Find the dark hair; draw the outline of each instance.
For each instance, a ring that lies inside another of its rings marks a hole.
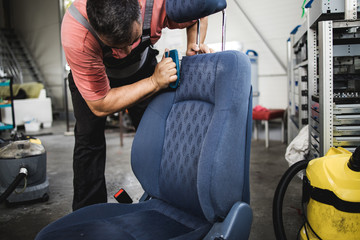
[[[131,34],[133,23],[136,21],[140,23],[141,17],[140,6],[138,0],[87,0],[86,8],[89,21],[91,25],[98,34],[104,36],[106,40],[115,45],[123,43],[130,43],[131,39]]]

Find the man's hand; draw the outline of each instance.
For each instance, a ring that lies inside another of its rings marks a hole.
[[[164,54],[162,59],[157,65],[153,74],[150,78],[157,90],[159,90],[168,87],[171,82],[175,82],[177,79],[177,74],[176,65],[170,57],[165,58],[165,54]],[[170,51],[167,49],[165,49],[165,53],[166,52]]]
[[[190,43],[189,42],[188,47],[186,54],[188,56],[192,56],[197,54],[198,53],[202,54],[203,53],[214,53],[215,51],[207,46],[206,44],[200,44],[200,49],[199,46],[195,43]]]
[[[98,100],[90,101],[86,101],[88,105],[91,110],[95,115],[100,117],[104,117],[110,114],[132,106],[137,103],[149,97],[157,92],[162,89],[168,87],[171,82],[175,82],[177,79],[177,74],[176,65],[170,57],[166,58],[164,53],[162,60],[158,63],[152,76],[131,84],[116,88],[112,88],[104,98]],[[169,51],[167,48],[165,51]]]
[[[205,44],[204,43],[207,31],[208,19],[207,17],[200,19],[200,48],[197,43],[196,45],[197,39],[197,27],[198,23],[193,24],[193,25],[187,28],[187,48],[186,55],[189,56],[195,55],[197,53],[212,53],[215,51],[214,50],[210,48]]]

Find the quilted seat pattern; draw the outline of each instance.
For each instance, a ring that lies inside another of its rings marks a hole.
[[[170,112],[166,137],[163,152],[163,159],[167,161],[162,161],[160,174],[161,178],[160,184],[162,191],[162,197],[168,201],[175,203],[180,207],[190,208],[191,211],[200,215],[202,212],[198,199],[197,190],[197,175],[198,163],[202,144],[208,129],[208,124],[211,119],[213,108],[211,104],[203,102],[197,104],[189,102],[184,103],[179,103],[175,104],[173,110]],[[174,189],[179,189],[179,191],[171,191]],[[177,117],[172,117],[174,115]]]
[[[249,181],[248,172],[243,170],[248,168],[249,144],[246,143],[251,133],[248,129],[249,113],[251,109],[251,88],[249,80],[249,60],[245,55],[235,51],[225,52],[184,57],[181,62],[180,85],[176,92],[169,92],[158,97],[150,104],[143,118],[148,121],[141,122],[133,145],[132,160],[133,171],[141,183],[144,190],[151,195],[177,207],[183,210],[212,221],[225,216],[236,201],[242,201],[249,202]],[[235,187],[244,191],[232,191]],[[142,152],[133,150],[141,147]],[[142,160],[146,155],[146,161]]]
[[[181,208],[190,209],[192,212],[202,216],[202,211],[198,200],[197,181],[197,175],[198,163],[203,142],[208,130],[208,126],[213,114],[215,91],[215,82],[216,76],[214,68],[218,60],[218,55],[214,54],[208,55],[201,55],[194,58],[184,58],[182,63],[181,80],[181,84],[176,93],[173,106],[169,114],[166,124],[166,132],[164,141],[160,173],[160,178],[161,196],[169,202],[173,203]],[[172,189],[180,189],[177,191],[172,191]]]

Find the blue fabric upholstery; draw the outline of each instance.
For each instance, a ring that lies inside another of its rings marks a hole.
[[[133,144],[132,158],[133,170],[146,192],[177,207],[207,218],[211,222],[224,217],[236,201],[243,201],[249,204],[249,158],[251,131],[251,86],[248,80],[250,75],[249,62],[245,55],[235,51],[229,51],[220,53],[199,55],[190,57],[184,57],[182,61],[180,86],[176,92],[163,94],[149,106],[144,118],[149,120],[141,123]],[[145,151],[136,151],[136,149],[145,147]],[[146,156],[147,160],[144,166],[143,160]],[[242,189],[239,192],[233,189]]]
[[[202,18],[225,9],[227,5],[226,0],[196,0],[198,1],[190,0],[166,0],[166,11],[168,16],[174,21],[179,23]]]
[[[243,202],[250,204],[250,179],[249,175],[250,163],[250,154],[251,148],[252,130],[252,105],[253,107],[252,100],[253,100],[252,87],[251,88],[251,93],[249,97],[249,106],[247,116],[246,133],[246,137],[245,142],[246,145],[244,151],[245,149],[244,176],[243,197]]]
[[[42,230],[35,239],[50,239],[54,240],[85,239],[89,240],[108,239],[141,239],[145,240],[162,239],[171,239],[183,235],[197,238],[194,239],[201,239],[210,227],[209,223],[203,220],[183,212],[159,200],[150,200],[137,204],[98,204],[83,208],[70,214],[51,224]]]
[[[235,51],[199,55],[182,58],[180,86],[175,92],[163,93],[153,100],[145,112],[134,139],[131,158],[132,168],[143,188],[154,199],[136,204],[100,204],[81,209],[49,225],[38,234],[37,240],[52,239],[114,239],[173,239],[182,240],[203,239],[215,222],[225,218],[233,206],[242,202],[249,203],[249,160],[251,137],[251,108],[250,63],[246,55]]]

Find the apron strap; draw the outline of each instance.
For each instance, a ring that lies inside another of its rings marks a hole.
[[[146,42],[144,41],[150,40],[151,30],[151,24],[154,0],[147,0],[146,3],[145,9],[145,13],[143,27],[142,42]],[[99,38],[95,31],[87,20],[78,10],[72,3],[68,10],[71,15],[82,25],[88,30],[89,30],[99,43],[101,47],[105,46]]]
[[[99,43],[101,47],[103,47],[105,46],[99,38],[95,31],[90,24],[86,19],[78,10],[74,5],[75,4],[71,4],[71,5],[68,10],[71,15],[82,25],[88,30],[91,32],[91,33],[96,39]]]
[[[151,30],[151,24],[153,8],[154,0],[146,0],[145,12],[144,19],[143,27],[142,42],[144,42],[148,40],[150,40]]]
[[[136,73],[144,64],[148,54],[149,48],[151,44],[150,40],[151,30],[151,23],[152,15],[154,0],[147,0],[146,3],[144,20],[143,27],[142,39],[140,45],[133,49],[134,55],[135,53],[134,49],[138,49],[137,54],[139,54],[135,61],[130,59],[134,56],[129,56],[133,54],[131,54],[123,59],[115,59],[111,57],[115,62],[114,66],[109,66],[108,61],[105,61],[106,56],[112,56],[112,52],[111,48],[105,45],[99,38],[95,31],[90,24],[86,19],[78,10],[73,4],[68,8],[69,13],[95,37],[99,43],[102,49],[104,58],[103,61],[106,67],[106,72],[108,77],[119,78],[125,78],[130,76]],[[116,66],[126,65],[126,67],[116,67]]]

